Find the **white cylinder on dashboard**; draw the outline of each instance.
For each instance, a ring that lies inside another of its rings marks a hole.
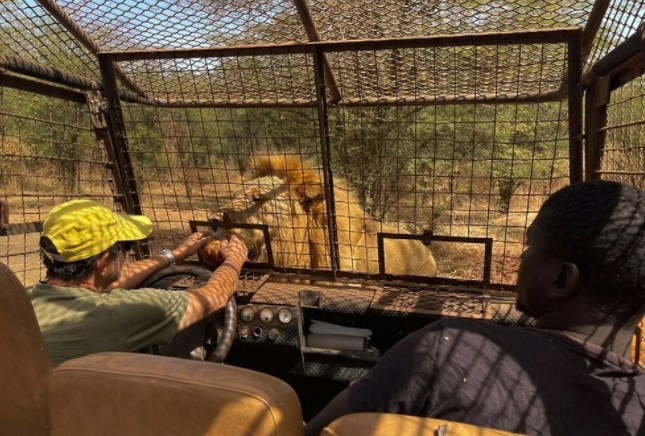
[[[345,335],[333,334],[314,334],[310,333],[307,337],[307,347],[318,348],[340,350],[349,350],[358,351],[366,349],[368,340],[368,338],[364,336]]]

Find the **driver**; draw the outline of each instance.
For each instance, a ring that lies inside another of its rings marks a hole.
[[[571,185],[553,194],[543,205],[527,232],[527,249],[522,254],[517,283],[517,308],[536,318],[536,328],[505,326],[475,319],[444,318],[405,338],[385,354],[371,371],[340,394],[307,425],[305,435],[318,435],[325,425],[342,415],[360,412],[384,412],[438,418],[533,435],[645,435],[645,371],[629,359],[630,343],[635,326],[645,313],[645,191],[614,182],[598,181]]]
[[[143,216],[117,214],[102,204],[89,200],[73,200],[55,207],[44,222],[40,245],[43,261],[47,271],[45,280],[28,291],[51,361],[55,366],[69,359],[104,351],[136,351],[152,345],[169,343],[178,333],[197,323],[225,306],[236,287],[241,268],[247,257],[247,246],[234,236],[222,243],[223,264],[215,270],[206,285],[184,292],[155,289],[134,289],[151,274],[196,253],[211,237],[195,232],[173,251],[163,250],[163,254],[126,264],[126,254],[133,241],[142,240],[150,235],[152,228],[151,220]]]

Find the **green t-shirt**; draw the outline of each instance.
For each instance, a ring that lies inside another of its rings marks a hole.
[[[104,351],[135,351],[154,344],[164,344],[170,342],[177,332],[177,328],[188,306],[188,293],[155,289],[124,290],[118,289],[109,293],[99,294],[86,289],[38,284],[29,290],[29,295],[52,362],[56,366],[69,359]]]

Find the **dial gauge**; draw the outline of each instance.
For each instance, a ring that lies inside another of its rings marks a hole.
[[[292,311],[288,308],[282,308],[278,313],[278,319],[280,323],[285,324],[286,324],[290,323],[293,319],[293,315]]]
[[[265,307],[260,310],[259,314],[259,318],[261,322],[267,323],[271,322],[274,318],[274,313],[272,309],[268,307]]]
[[[250,306],[246,306],[241,310],[240,315],[241,319],[245,322],[249,322],[253,320],[255,316],[255,310]]]

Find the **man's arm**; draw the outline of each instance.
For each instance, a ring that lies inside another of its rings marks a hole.
[[[199,288],[188,291],[189,297],[188,307],[178,326],[178,330],[184,329],[226,306],[229,299],[237,286],[240,270],[247,257],[248,251],[245,245],[235,236],[231,236],[230,241],[223,241],[221,247],[221,253],[225,260],[214,272],[206,285]]]
[[[159,255],[129,263],[124,266],[120,273],[119,279],[109,285],[107,289],[132,289],[138,286],[151,274],[168,266],[168,262],[164,256]],[[176,261],[180,261],[194,254],[207,242],[212,238],[209,235],[198,232],[191,235],[178,247],[172,251],[173,256],[175,257]]]

